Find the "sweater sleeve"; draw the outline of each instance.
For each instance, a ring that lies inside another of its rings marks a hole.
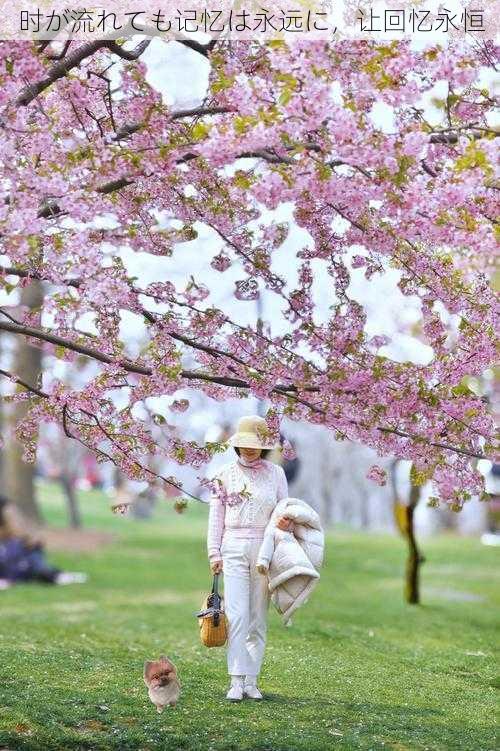
[[[209,562],[223,559],[220,551],[224,527],[225,511],[225,506],[221,501],[220,497],[215,493],[211,494],[210,501],[207,536],[207,547]]]

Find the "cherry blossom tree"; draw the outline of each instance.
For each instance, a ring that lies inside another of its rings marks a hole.
[[[269,433],[277,433],[280,417],[326,425],[338,440],[351,439],[374,448],[380,455],[413,461],[412,483],[434,482],[433,503],[445,503],[457,511],[473,494],[486,498],[476,459],[495,455],[494,423],[486,401],[464,384],[467,376],[480,376],[494,361],[498,300],[490,283],[498,238],[495,130],[491,124],[494,96],[479,83],[482,69],[497,69],[498,50],[492,42],[455,41],[415,51],[407,40],[382,43],[373,40],[209,43],[177,40],[210,66],[205,101],[192,109],[172,110],[147,80],[147,67],[141,59],[151,40],[102,40],[69,43],[58,52],[47,42],[2,42],[0,77],[2,286],[11,295],[35,281],[44,283],[43,310],[12,316],[6,304],[1,311],[0,329],[43,348],[46,364],[43,383],[28,383],[22,373],[3,369],[0,374],[22,388],[14,398],[28,402],[30,411],[16,426],[28,462],[35,457],[37,427],[43,420],[61,423],[67,436],[90,447],[102,461],[112,461],[131,478],[168,484],[177,481],[150,469],[150,456],[202,468],[222,444],[199,445],[171,430],[165,414],[154,418],[164,429],[154,434],[136,410],[151,397],[171,396],[171,410],[189,410],[189,400],[176,398],[179,389],[200,390],[216,401],[250,394],[266,401]],[[196,238],[201,226],[214,238],[202,248],[218,275],[239,268],[232,309],[266,291],[281,303],[280,334],[272,320],[246,325],[210,303],[210,288],[194,266],[187,286],[165,279],[141,287],[112,248],[124,244],[133,252],[173,258]],[[426,365],[387,357],[388,338],[365,334],[366,310],[348,294],[353,269],[363,269],[366,279],[374,279],[390,266],[400,271],[400,292],[420,305],[422,340],[432,348],[433,356]],[[99,365],[82,388],[72,388],[56,377],[51,362],[83,357]],[[289,260],[300,267],[297,276],[277,273],[275,259],[296,227],[310,238]],[[147,341],[138,356],[131,356],[121,322],[125,311],[147,326]],[[442,117],[433,123],[426,118],[422,100],[443,79],[448,91],[438,103]],[[317,274],[328,275],[331,293],[327,316],[320,315],[312,284]],[[376,126],[369,114],[376,102],[393,110],[394,132]],[[292,206],[294,219],[286,224],[273,216],[283,203]],[[374,466],[369,477],[385,484],[385,472]],[[102,229],[95,219],[112,215],[113,227]]]

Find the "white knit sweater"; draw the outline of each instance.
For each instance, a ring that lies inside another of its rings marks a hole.
[[[221,481],[228,493],[238,493],[245,489],[250,493],[250,497],[235,505],[224,504],[216,494],[211,494],[207,538],[208,557],[211,562],[222,559],[220,550],[224,534],[229,531],[231,535],[244,539],[262,538],[267,524],[278,501],[288,496],[288,487],[284,470],[279,466],[267,460],[259,459],[251,463],[245,462],[240,458],[223,466],[215,476]]]

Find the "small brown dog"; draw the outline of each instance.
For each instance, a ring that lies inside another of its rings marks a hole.
[[[144,666],[144,681],[148,689],[148,696],[157,709],[158,713],[161,713],[166,705],[175,706],[179,696],[181,687],[177,675],[176,669],[172,662],[165,656],[161,655],[159,659],[154,661],[145,661]]]

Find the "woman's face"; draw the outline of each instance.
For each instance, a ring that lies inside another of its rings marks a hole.
[[[241,447],[243,448],[239,448],[241,458],[245,460],[250,462],[255,460],[259,457],[261,453],[261,449],[249,448],[245,448]]]

